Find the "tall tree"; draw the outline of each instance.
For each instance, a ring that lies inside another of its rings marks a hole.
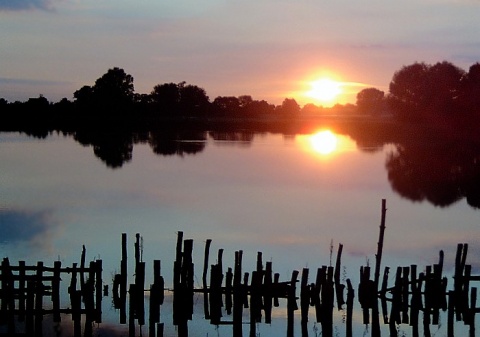
[[[178,109],[178,105],[180,101],[180,90],[178,85],[174,83],[165,83],[156,85],[150,95],[154,108],[159,110],[163,112],[171,113],[175,113]]]
[[[123,69],[116,67],[113,68],[108,70],[103,76],[96,80],[93,90],[96,102],[102,108],[108,108],[115,109],[129,107],[134,103],[134,80],[132,76],[126,73]]]
[[[395,72],[389,86],[389,103],[392,110],[399,116],[405,119],[414,119],[416,111],[426,108],[424,105],[426,93],[428,65],[424,63],[414,63],[414,64],[402,67],[399,71]]]
[[[356,103],[358,111],[365,114],[376,115],[380,114],[384,110],[385,104],[385,96],[384,92],[378,89],[374,88],[366,88],[357,93],[356,99]]]

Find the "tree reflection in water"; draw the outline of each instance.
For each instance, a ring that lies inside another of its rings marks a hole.
[[[335,133],[347,136],[354,140],[359,151],[366,153],[374,153],[384,150],[385,145],[393,145],[395,149],[387,154],[385,166],[392,189],[403,197],[415,202],[427,201],[435,206],[447,207],[466,197],[469,206],[480,208],[480,140],[472,131],[466,135],[461,128],[450,127],[446,130],[419,125],[403,124],[389,120],[375,121],[350,120],[352,121],[336,121],[322,124],[293,126],[289,125],[228,127],[211,129],[200,127],[176,127],[153,130],[135,131],[129,128],[117,129],[110,131],[102,129],[86,129],[63,133],[70,135],[83,146],[92,146],[94,154],[111,169],[118,169],[132,160],[133,148],[135,144],[148,144],[155,154],[163,156],[181,156],[198,154],[206,148],[208,138],[212,139],[218,144],[233,144],[250,147],[256,136],[268,133],[288,135],[303,134],[312,134],[320,127],[330,129]],[[45,135],[26,133],[38,138],[45,138]]]
[[[417,142],[397,144],[396,149],[387,156],[386,165],[389,181],[393,189],[402,196],[413,201],[421,201],[426,200],[436,206],[447,207],[465,197],[470,206],[476,208],[480,207],[480,150],[477,146],[456,142],[439,142],[434,143]]]

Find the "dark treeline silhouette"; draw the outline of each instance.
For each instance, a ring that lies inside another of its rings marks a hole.
[[[480,119],[480,62],[471,65],[468,72],[446,61],[433,64],[415,63],[405,66],[395,72],[389,85],[389,92],[386,96],[383,91],[375,88],[368,88],[361,91],[357,94],[357,108],[364,113],[377,114],[388,109],[396,119],[400,121],[438,125],[447,124],[464,125],[474,122],[478,123]]]
[[[300,107],[294,98],[286,98],[281,105],[276,106],[263,100],[258,101],[247,95],[236,97],[219,96],[211,102],[205,90],[195,85],[187,84],[186,82],[157,84],[149,94],[135,94],[133,77],[120,68],[114,67],[96,80],[93,86],[86,85],[73,93],[74,100],[70,101],[65,98],[58,102],[51,103],[43,96],[28,99],[25,103],[18,101],[11,103],[4,99],[0,99],[0,106],[2,113],[2,131],[26,131],[41,137],[53,131],[68,131],[86,127],[93,128],[115,128],[128,126],[130,128],[154,128],[160,123],[189,119],[202,120],[206,118],[231,118],[288,117],[294,117],[300,112]]]

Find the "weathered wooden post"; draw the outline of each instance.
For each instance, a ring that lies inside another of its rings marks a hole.
[[[387,210],[386,205],[386,199],[382,199],[381,219],[379,237],[376,258],[375,270],[374,275],[374,289],[375,297],[374,302],[372,308],[372,336],[380,336],[379,314],[377,297],[378,295],[378,290],[382,257],[384,240],[385,225],[386,213]]]
[[[139,262],[136,264],[135,281],[135,311],[138,321],[139,325],[145,325],[144,299],[145,279],[145,262]]]
[[[80,265],[80,272],[79,270],[80,276],[80,289],[82,289],[83,290],[85,285],[84,272],[86,260],[86,249],[85,245],[82,245],[82,249]]]
[[[2,262],[2,274],[1,272],[2,280],[2,287],[1,291],[2,297],[2,309],[1,316],[7,320],[8,334],[15,335],[15,318],[14,313],[15,309],[14,286],[14,280],[12,270],[8,258],[4,258]]]
[[[202,280],[203,286],[204,308],[205,319],[210,319],[209,306],[209,294],[207,284],[207,279],[209,260],[209,253],[212,240],[211,239],[207,239],[206,241],[204,255],[204,262]]]
[[[218,325],[220,322],[222,316],[221,309],[222,305],[221,292],[221,287],[223,276],[221,273],[221,269],[218,264],[211,266],[210,287],[210,316],[211,324]]]
[[[59,322],[61,321],[60,312],[60,296],[59,292],[60,288],[60,282],[61,278],[60,273],[61,265],[61,261],[55,261],[54,264],[54,268],[52,284],[52,292],[51,296],[53,309],[53,321],[55,322]]]
[[[410,268],[408,267],[404,267],[402,268],[401,289],[401,305],[400,309],[402,314],[401,319],[401,323],[405,323],[408,324],[409,322],[408,308],[409,304],[409,286]]]
[[[308,330],[307,326],[308,320],[308,312],[310,303],[311,293],[308,283],[309,268],[304,268],[302,271],[300,291],[300,300],[301,318],[301,322],[302,336],[308,336]]]
[[[18,299],[19,305],[19,318],[18,316],[19,321],[23,321],[25,317],[25,313],[26,287],[26,268],[25,261],[19,261],[19,295]]]
[[[392,295],[391,312],[389,321],[390,335],[392,337],[397,336],[397,332],[396,325],[401,323],[400,315],[402,296],[402,267],[397,267],[395,278],[395,283],[394,287],[392,291]]]
[[[386,297],[388,278],[390,268],[389,267],[385,267],[383,277],[382,284],[380,292],[380,297],[382,309],[382,313],[383,319],[384,324],[388,324],[389,320],[388,318],[387,301]]]
[[[101,261],[100,259],[95,261],[95,287],[96,291],[95,308],[95,320],[98,324],[102,322],[102,270],[103,272],[102,265],[102,259]]]
[[[134,284],[130,284],[129,289],[129,337],[135,337],[135,309],[137,305],[136,302],[137,301],[136,294],[136,285]]]
[[[332,337],[333,333],[333,317],[334,295],[334,284],[333,279],[334,267],[327,267],[326,277],[323,281],[321,292],[321,298],[323,310],[324,314],[321,321],[322,329],[322,336]]]
[[[475,321],[476,307],[477,293],[477,289],[478,288],[474,287],[471,290],[470,298],[469,319],[469,324],[470,330],[469,328],[470,337],[475,337]]]
[[[352,337],[353,335],[352,323],[353,315],[354,292],[350,279],[346,279],[347,285],[347,290],[346,311],[346,337]]]
[[[127,286],[127,234],[122,232],[122,257],[121,261],[120,284],[120,293],[119,297],[120,313],[120,324],[126,324],[126,308]]]
[[[454,331],[455,303],[454,304],[455,299],[455,295],[454,291],[450,290],[448,294],[448,302],[447,323],[447,337],[454,337]]]
[[[361,305],[363,313],[363,324],[370,324],[370,314],[369,310],[373,305],[373,296],[375,296],[374,288],[374,284],[370,279],[370,266],[361,266],[360,271],[360,281],[358,289],[358,293],[359,301]]]
[[[270,261],[266,262],[266,266],[264,275],[263,296],[263,301],[265,316],[265,323],[269,324],[271,323],[272,305],[272,263],[273,262]]]
[[[457,250],[455,262],[454,288],[455,296],[455,304],[456,320],[460,321],[464,315],[465,311],[468,306],[467,298],[469,294],[465,292],[464,285],[464,271],[466,262],[466,258],[468,251],[468,244],[460,244],[460,242],[457,246]]]
[[[231,315],[232,313],[233,302],[232,295],[232,291],[233,273],[232,268],[228,267],[225,277],[225,308],[227,315]]]
[[[155,324],[160,322],[160,305],[163,304],[164,294],[164,281],[161,275],[161,260],[154,260],[153,264],[154,274],[154,281],[150,287],[149,326],[149,333],[150,337],[155,337],[156,333],[156,328],[159,326]]]
[[[244,296],[243,291],[243,287],[241,283],[242,271],[242,251],[235,251],[235,262],[233,280],[233,337],[242,337],[242,324],[243,308]]]
[[[411,273],[411,289],[412,297],[411,295],[410,314],[411,317],[410,322],[410,326],[412,326],[412,337],[419,337],[419,320],[418,316],[422,305],[421,294],[421,288],[418,281],[417,276],[417,265],[410,265]]]
[[[278,288],[280,275],[279,273],[274,273],[274,278],[273,285],[275,289]],[[277,292],[274,292],[273,301],[273,306],[275,307],[279,307],[279,298]]]
[[[340,243],[338,248],[336,262],[334,276],[335,292],[337,300],[337,306],[338,310],[342,310],[342,308],[345,303],[343,293],[345,286],[341,283],[340,279],[341,269],[341,259],[343,248],[343,244]]]
[[[323,318],[324,314],[324,309],[323,304],[320,297],[321,295],[322,289],[326,275],[326,270],[327,272],[326,266],[322,266],[322,268],[317,268],[317,272],[315,285],[313,290],[312,292],[312,296],[315,308],[316,318],[316,322],[321,322]]]
[[[293,270],[290,283],[287,289],[287,337],[294,337],[294,311],[298,309],[296,301],[296,284],[299,272],[297,270]]]

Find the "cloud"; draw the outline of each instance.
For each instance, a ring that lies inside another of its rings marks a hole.
[[[51,239],[53,235],[58,229],[58,225],[53,219],[52,211],[47,210],[37,211],[12,210],[8,209],[6,210],[0,210],[0,232],[1,244],[15,244],[26,243],[30,245],[48,247],[47,241]]]
[[[10,85],[17,85],[38,86],[46,86],[44,85],[53,86],[60,86],[64,85],[71,84],[71,82],[65,81],[40,80],[34,79],[24,79],[8,78],[0,77],[0,86],[1,84]]]
[[[47,10],[52,10],[53,8],[50,0],[0,0],[0,11],[8,11],[31,10],[36,9]]]

